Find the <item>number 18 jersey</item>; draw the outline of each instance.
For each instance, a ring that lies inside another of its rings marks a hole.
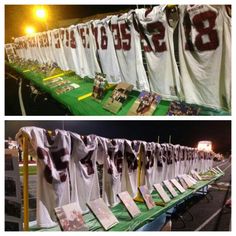
[[[179,39],[179,55],[181,75],[186,102],[191,103],[208,106],[214,108],[224,108],[228,110],[230,109],[230,94],[231,72],[231,22],[224,5],[211,6],[209,5],[185,5],[180,7]]]

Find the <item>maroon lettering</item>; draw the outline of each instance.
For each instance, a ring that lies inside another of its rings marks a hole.
[[[81,164],[85,165],[87,172],[88,175],[90,175],[94,174],[94,170],[93,165],[91,158],[92,158],[93,151],[89,151],[89,152],[84,158],[80,160]]]
[[[55,48],[60,48],[61,46],[59,38],[59,33],[57,32],[58,33],[54,33],[55,43]]]
[[[122,46],[123,50],[128,51],[130,50],[131,46],[131,37],[130,30],[127,24],[125,23],[121,24],[120,23],[120,27],[122,38]]]
[[[212,11],[206,11],[208,12],[203,12],[198,14],[193,17],[192,22],[192,26],[195,27],[195,28],[198,33],[195,38],[195,42],[194,43],[196,47],[199,51],[206,51],[215,50],[219,45],[219,41],[217,31],[215,28],[216,17],[217,17],[216,13]],[[187,13],[184,20],[185,34],[186,40],[185,49],[188,50],[192,51],[194,50],[193,45],[193,43],[190,38],[191,28],[191,23],[189,18],[188,20],[188,14]],[[206,39],[204,43],[204,38]]]
[[[193,24],[196,28],[199,34],[196,36],[195,40],[195,44],[198,50],[201,51],[215,50],[219,45],[219,42],[217,32],[214,28],[215,27],[216,13],[212,11],[206,11],[208,12],[201,13],[193,17]],[[203,41],[203,37],[204,35],[208,35],[209,41],[204,43]],[[203,22],[208,21],[208,26],[205,26]]]
[[[52,183],[53,179],[52,174],[52,164],[53,164],[56,170],[61,171],[66,170],[68,166],[68,161],[64,161],[63,162],[62,157],[69,154],[67,149],[65,149],[63,148],[57,151],[52,151],[50,150],[48,151],[42,148],[38,147],[37,150],[37,155],[39,159],[43,160],[45,164],[44,175],[48,183]],[[63,173],[64,172],[60,173],[60,178],[61,182],[67,181],[66,180],[67,176],[65,172]],[[51,160],[50,158],[51,156]]]
[[[79,31],[80,36],[82,40],[83,47],[86,48],[86,38],[84,34],[85,30],[84,28],[80,28]]]
[[[97,27],[93,27],[92,30],[93,34],[95,38],[96,44],[96,48],[99,49],[98,36],[98,28]]]
[[[155,49],[155,52],[163,52],[167,50],[166,44],[165,41],[163,41],[165,37],[165,28],[162,23],[157,21],[158,22],[155,22],[147,24],[147,31],[152,34],[152,41],[154,45]]]
[[[114,41],[114,45],[116,50],[120,50],[121,48],[121,40],[119,28],[118,24],[112,24],[111,26],[111,30],[113,35]]]
[[[100,29],[101,33],[101,49],[107,49],[108,41],[107,35],[106,34],[106,30],[104,26],[103,25]]]
[[[76,42],[74,32],[74,30],[71,30],[70,33],[70,47],[75,49],[76,47]]]
[[[66,44],[65,42],[66,47],[69,47],[69,38],[70,34],[69,36],[69,31],[70,30],[66,29]]]

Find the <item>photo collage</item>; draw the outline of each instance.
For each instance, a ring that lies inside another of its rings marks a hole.
[[[233,2],[212,4],[185,1],[181,3],[146,1],[135,3],[125,2],[93,3],[82,1],[72,3],[61,0],[56,3],[50,0],[41,3],[30,1],[13,3],[3,0],[1,13],[4,24],[4,63],[2,74],[5,78],[1,93],[3,97],[2,127],[5,145],[4,156],[4,215],[3,224],[4,231],[52,232],[71,231],[89,232],[162,231],[185,232],[233,231],[231,206],[232,184],[233,121],[233,102],[234,90],[231,80],[233,72],[232,61],[232,14]]]

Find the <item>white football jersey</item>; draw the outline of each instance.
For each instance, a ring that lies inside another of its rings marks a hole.
[[[102,72],[107,75],[106,76],[107,81],[111,83],[117,83],[121,82],[121,73],[118,62],[115,50],[112,33],[109,27],[109,21],[111,17],[106,17],[105,19],[93,21],[93,32],[96,42],[96,46],[100,61]]]
[[[85,54],[84,49],[82,43],[82,41],[77,28],[77,27],[73,25],[68,28],[69,34],[69,46],[71,53],[76,74],[80,75],[82,78],[86,76],[88,76],[89,72]]]
[[[156,166],[157,170],[156,172],[155,183],[160,183],[164,180],[163,175],[164,177],[164,168],[163,153],[163,149],[161,145],[162,144],[156,143],[155,153],[156,157]]]
[[[29,37],[28,36],[24,36],[23,39],[26,46],[25,49],[25,59],[29,60],[33,58],[32,57],[29,43]]]
[[[134,141],[132,142],[128,140],[125,140],[124,145],[125,145],[124,150],[124,179],[124,189],[123,187],[122,191],[128,191],[131,196],[134,197],[137,195],[138,189],[138,159],[139,147],[140,143],[138,141]]]
[[[55,60],[56,55],[54,55],[53,45],[51,31],[47,31],[47,32],[40,33],[38,34],[39,38],[38,45],[39,54],[41,55],[41,59],[42,59],[44,63],[51,63],[56,62],[56,58]]]
[[[20,40],[20,38],[15,38],[14,42],[16,47],[16,53],[19,58],[23,58],[23,54],[21,45]]]
[[[170,100],[177,99],[182,96],[182,91],[180,83],[180,76],[175,58],[174,52],[173,35],[174,30],[169,25],[164,11],[162,6],[156,6],[150,11],[148,8],[145,12],[143,9],[137,9],[136,12],[138,19],[139,23],[139,27],[144,51],[147,63],[148,73],[150,84],[151,90],[161,95],[165,99]]]
[[[9,44],[5,44],[5,51],[7,58],[9,62],[13,62],[11,61],[17,56],[15,50],[15,44],[13,43],[7,43]]]
[[[108,205],[113,206],[119,203],[120,202],[117,196],[118,193],[122,192],[122,187],[124,188],[122,185],[123,172],[124,154],[124,140],[120,139],[114,139],[110,140],[107,140],[107,157],[106,155],[104,159],[103,178],[103,189],[102,187],[103,195],[103,199]]]
[[[193,165],[192,169],[196,171],[197,170],[198,162],[198,153],[196,147],[193,152],[193,157],[194,161],[193,159]]]
[[[101,73],[101,69],[98,62],[98,55],[96,49],[96,43],[92,28],[92,23],[90,22],[87,23],[83,24],[78,24],[77,27],[79,33],[78,33],[76,40],[81,40],[82,42],[83,47],[85,56],[84,55],[83,62],[85,65],[86,63],[88,68],[87,69],[84,65],[84,69],[89,77],[91,78],[95,78],[96,71],[97,73]]]
[[[21,36],[23,37],[16,38],[14,41],[16,45],[16,51],[18,56],[23,59],[30,59],[29,53],[28,51],[28,47],[26,38],[28,37],[25,36]]]
[[[26,133],[29,138],[30,145],[29,150],[29,154],[37,157],[37,208],[36,215],[37,225],[40,227],[50,227],[55,226],[56,218],[54,208],[70,203],[70,198],[69,175],[68,170],[70,159],[71,149],[71,141],[70,137],[69,132],[60,130],[55,130],[54,134],[50,135],[46,130],[40,128],[32,127],[25,127],[20,130],[16,136],[16,140],[21,143],[22,134]]]
[[[180,149],[179,156],[180,154],[180,163],[179,174],[182,175],[185,173],[185,149],[186,147],[185,146],[181,146]]]
[[[204,157],[205,155],[203,151],[200,151],[199,154],[199,171],[200,173],[204,173]]]
[[[71,197],[71,201],[79,203],[80,207],[83,212],[87,212],[88,210],[86,203],[90,201],[94,200],[100,197],[100,192],[98,176],[96,161],[97,161],[97,140],[95,135],[82,136],[78,134],[71,132],[72,152],[70,167],[71,191],[72,195]]]
[[[211,153],[209,159],[208,166],[208,170],[212,168],[213,166],[213,161],[214,157],[213,153]]]
[[[41,64],[46,63],[50,60],[49,59],[47,55],[47,51],[45,47],[44,46],[44,34],[40,32],[41,33],[37,33],[36,36],[38,48],[38,52],[40,60],[40,62]]]
[[[28,36],[28,44],[31,56],[32,61],[33,60],[38,60],[39,62],[38,58],[38,54],[37,56],[38,52],[38,48],[37,45],[36,36],[34,35],[30,36]]]
[[[161,144],[161,157],[162,169],[161,173],[162,171],[162,181],[167,179],[168,177],[168,165],[167,161],[168,157],[168,144]]]
[[[57,55],[56,58],[55,57],[57,63],[62,70],[69,70],[69,69],[66,58],[63,47],[62,42],[60,35],[60,31],[59,29],[55,29],[51,31],[52,37],[52,43],[53,47],[54,55]]]
[[[145,184],[151,193],[153,189],[153,185],[158,182],[156,182],[157,176],[157,167],[156,148],[156,144],[152,142],[143,142],[144,150],[142,159],[144,172],[145,174]]]
[[[132,11],[119,16],[112,16],[111,20],[110,29],[111,29],[114,42],[115,49],[118,61],[120,68],[122,79],[125,82],[134,85],[134,88],[141,91],[143,90],[150,91],[149,85],[147,77],[143,63],[141,47],[140,39],[140,35],[135,28],[133,17],[134,11]]]
[[[46,34],[45,39],[46,37],[46,44],[47,52],[50,64],[51,63],[56,63],[57,59],[56,61],[56,56],[54,52],[54,48],[52,47],[54,47],[52,37],[53,37],[52,32],[53,31],[47,31]]]
[[[44,64],[43,59],[40,52],[39,44],[37,34],[35,34],[29,37],[28,38],[28,43],[31,53],[32,58],[33,60],[37,60],[38,62],[42,64],[43,62]]]
[[[179,35],[179,55],[181,75],[185,99],[187,103],[192,103],[219,109],[225,109],[230,110],[231,104],[231,96],[230,92],[231,84],[231,20],[226,11],[225,5],[217,5],[213,6],[207,5],[182,5],[180,8]]]
[[[69,28],[61,28],[59,29],[59,33],[61,40],[61,45],[64,52],[64,53],[69,70],[75,71],[75,67],[73,59],[71,52],[70,43],[70,37]]]
[[[173,157],[175,167],[174,168],[174,174],[173,178],[177,177],[180,173],[180,145],[176,144],[178,145],[174,145],[173,150],[174,159]]]

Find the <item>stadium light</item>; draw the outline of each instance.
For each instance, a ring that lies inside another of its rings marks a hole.
[[[27,33],[28,35],[31,34],[35,33],[35,29],[33,27],[29,26],[25,28],[26,35]]]
[[[204,151],[211,152],[212,150],[212,142],[210,141],[199,141],[198,144],[197,148],[200,152],[201,150]]]
[[[47,18],[47,14],[45,9],[41,7],[40,8],[36,8],[35,13],[36,13],[36,17],[40,19],[45,20]]]
[[[35,17],[39,20],[44,24],[46,30],[48,30],[48,26],[47,21],[48,15],[47,11],[44,7],[40,6],[38,6],[34,8],[35,13]]]

